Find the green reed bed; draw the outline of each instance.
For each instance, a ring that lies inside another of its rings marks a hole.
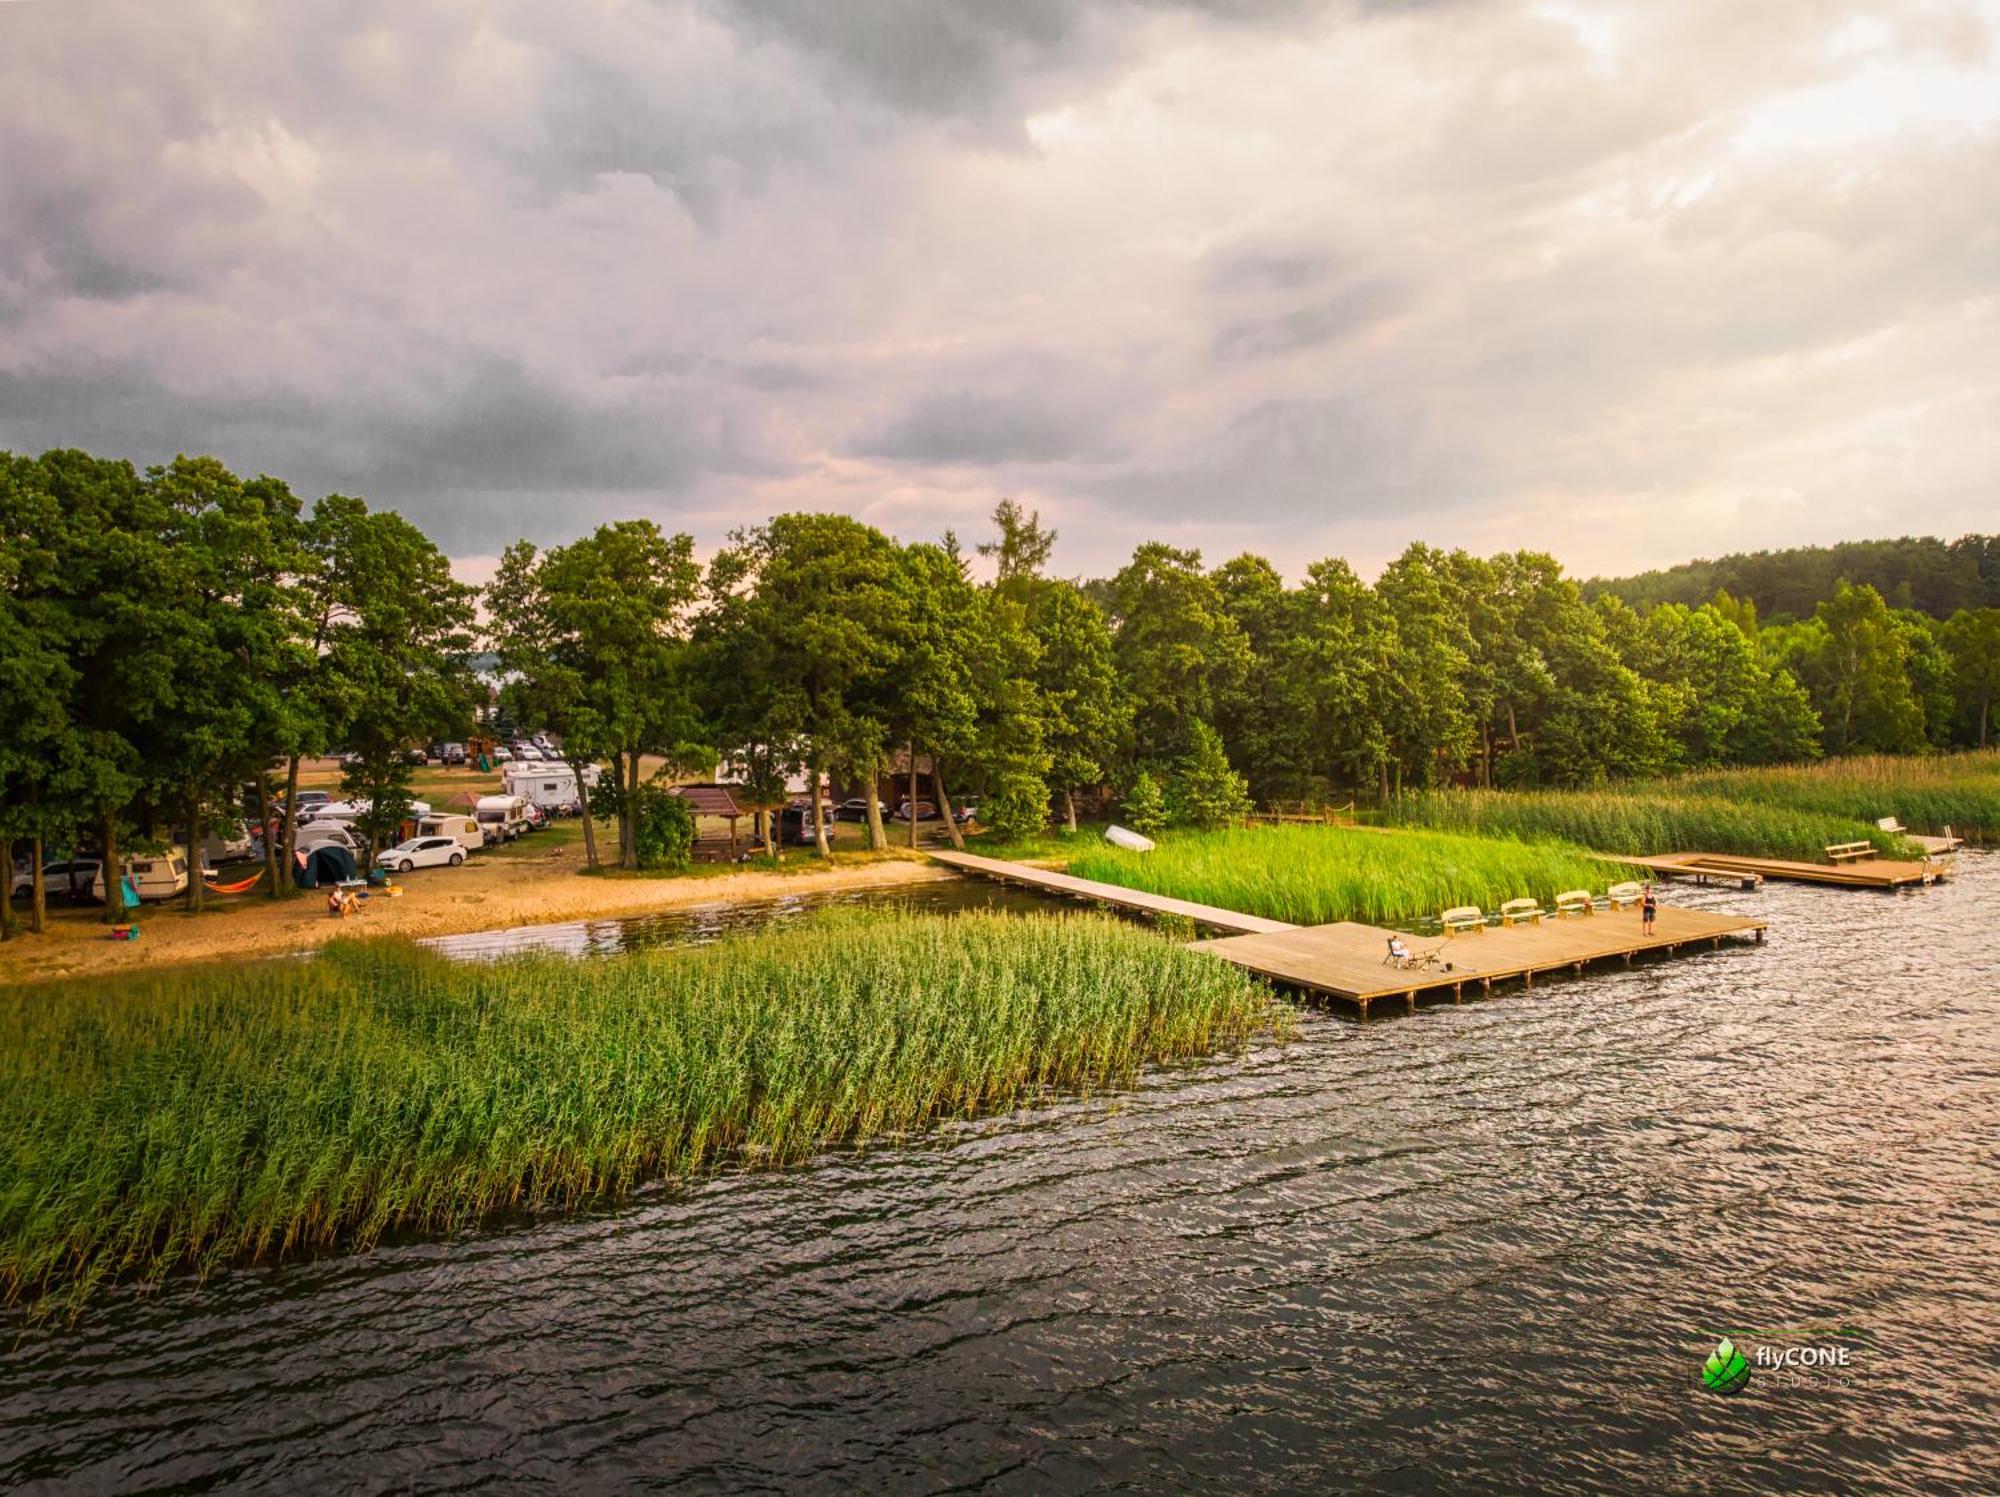
[[[1590,791],[1502,791],[1446,790],[1410,792],[1396,798],[1387,808],[1388,819],[1399,824],[1470,834],[1562,839],[1607,853],[1657,855],[1678,852],[1707,852],[1826,862],[1825,847],[1831,844],[1871,840],[1884,856],[1915,856],[1908,843],[1855,818],[1719,796],[1687,794],[1675,782]]]
[[[1949,825],[1961,836],[1985,842],[2000,841],[2000,752],[1990,750],[1931,756],[1855,756],[1807,766],[1719,771],[1688,775],[1665,786],[1674,793],[1710,796],[1872,823],[1891,815],[1912,831],[1936,835]]]
[[[1299,924],[1352,920],[1373,923],[1409,922],[1464,903],[1494,909],[1505,900],[1528,895],[1548,903],[1560,892],[1576,888],[1599,890],[1628,874],[1569,845],[1485,837],[1312,826],[1261,826],[1202,833],[1169,833],[1152,853],[1132,854],[1105,846],[1072,857],[1067,870],[1076,876]]]
[[[463,965],[400,942],[337,943],[319,958],[0,991],[0,1292],[8,1302],[73,1303],[106,1278],[147,1278],[298,1249],[365,1248],[390,1230],[454,1231],[502,1208],[549,1209],[612,1197],[650,1181],[683,1177],[726,1158],[791,1161],[825,1147],[1026,1103],[1050,1091],[1083,1092],[1124,1084],[1148,1062],[1211,1052],[1289,1026],[1288,1009],[1232,967],[1103,917],[848,915],[686,950],[582,961],[547,956]]]

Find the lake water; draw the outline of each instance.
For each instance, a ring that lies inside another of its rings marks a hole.
[[[109,1293],[73,1327],[30,1330],[0,1356],[0,1486],[30,1490],[1062,1492],[1073,1491],[1992,1491],[2000,1481],[2000,858],[1966,855],[1956,884],[1896,896],[1775,885],[1755,894],[1675,888],[1671,898],[1768,916],[1769,941],[1360,1022],[1316,1013],[1295,1042],[1149,1073],[1134,1091],[981,1121],[768,1174],[733,1174],[600,1213],[177,1285],[156,1299]],[[1702,1390],[1699,1367],[1723,1330],[1749,1349],[1846,1348],[1849,1366],[1807,1376],[1759,1366],[1735,1397]]]

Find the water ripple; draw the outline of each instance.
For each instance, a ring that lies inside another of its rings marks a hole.
[[[0,1485],[36,1491],[550,1490],[1053,1492],[1090,1490],[1479,1492],[1734,1489],[1930,1493],[1991,1487],[1999,1384],[2000,943],[1991,932],[2000,858],[1967,855],[1957,884],[1899,897],[1814,889],[1675,890],[1675,898],[1769,916],[1767,944],[1617,970],[1366,1023],[1312,1014],[1295,1042],[1149,1073],[1133,1090],[964,1123],[773,1173],[730,1173],[609,1211],[174,1285],[160,1296],[108,1295],[75,1327],[26,1330],[0,1360]],[[1866,1333],[1844,1384],[1792,1387],[1762,1371],[1732,1400],[1696,1387],[1709,1330],[1823,1325]],[[594,928],[574,938],[597,950],[625,935]]]

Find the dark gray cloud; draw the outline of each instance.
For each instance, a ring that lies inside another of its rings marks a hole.
[[[1990,10],[1952,0],[1759,1],[1381,4],[1308,0],[850,0],[667,0],[580,8],[501,0],[472,14],[443,0],[308,0],[272,13],[232,0],[0,5],[0,446],[81,445],[150,462],[191,450],[401,507],[461,554],[492,554],[517,532],[553,541],[613,514],[685,515],[711,531],[800,504],[956,524],[1014,492],[1059,524],[1072,569],[1103,568],[1148,525],[1290,555],[1396,525],[1466,539],[1511,514],[1522,535],[1612,571],[1654,558],[1658,532],[1627,517],[1670,503],[1712,550],[1905,527],[1913,511],[1945,531],[1985,524],[1999,408],[2000,51]]]

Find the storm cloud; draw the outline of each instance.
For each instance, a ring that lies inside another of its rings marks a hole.
[[[1037,506],[1061,529],[1064,571],[1103,571],[1143,536],[1272,554],[1288,572],[1335,552],[1368,569],[1409,541],[1553,548],[1579,570],[1622,570],[1705,552],[1870,534],[1991,528],[2000,395],[2000,7],[1991,0],[1352,3],[814,0],[511,0],[471,10],[439,0],[0,4],[0,447],[82,446],[151,463],[185,450],[401,508],[464,559],[640,513],[711,540],[782,507],[842,508],[912,536],[977,532],[1001,495]]]

